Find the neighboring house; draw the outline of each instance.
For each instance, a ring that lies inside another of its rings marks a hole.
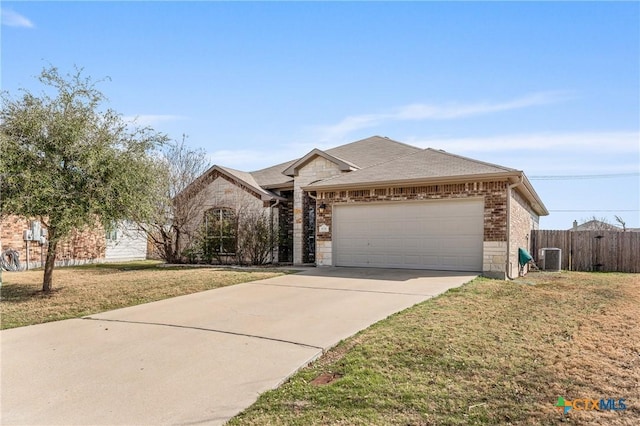
[[[487,276],[501,278],[518,275],[518,247],[530,250],[529,237],[531,229],[538,229],[539,217],[549,213],[522,171],[471,159],[434,149],[423,149],[377,136],[326,150],[315,149],[301,158],[250,173],[215,165],[197,179],[186,191],[202,196],[202,207],[193,219],[192,227],[220,224],[231,218],[239,205],[263,211],[279,224],[280,242],[274,261],[332,266],[405,268],[481,272]],[[223,226],[214,226],[215,232],[223,236]]]
[[[574,220],[573,227],[568,231],[618,231],[622,232],[623,228],[616,226],[600,220],[593,219],[588,221],[581,224]]]
[[[138,260],[143,260],[147,258],[147,249],[148,239],[146,234],[138,229],[135,224],[125,221],[117,225],[114,230],[106,233],[105,262],[116,262]]]
[[[83,264],[134,260],[146,258],[146,236],[136,232],[131,226],[123,223],[108,235],[98,223],[95,227],[75,231],[68,237],[59,242],[56,260],[56,265],[61,266],[79,265]],[[12,249],[18,252],[21,264],[28,268],[42,267],[46,259],[47,241],[46,227],[37,220],[13,215],[9,215],[0,218],[0,246],[2,250]]]

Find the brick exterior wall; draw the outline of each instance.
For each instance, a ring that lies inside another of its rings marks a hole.
[[[507,237],[507,195],[508,181],[473,182],[400,187],[375,187],[353,190],[319,191],[318,200],[327,206],[322,213],[318,212],[316,227],[317,233],[317,264],[327,266],[332,264],[332,206],[336,204],[355,202],[386,202],[416,200],[433,200],[475,198],[480,197],[484,199],[484,221],[483,270],[487,276],[505,278]],[[516,264],[517,266],[517,244],[523,244],[522,240],[533,222],[537,222],[537,217],[520,195],[512,190],[512,197],[515,201],[511,203],[511,213],[512,217],[511,234],[518,236],[512,239],[512,245],[515,245]],[[321,225],[327,225],[328,232],[320,232]]]
[[[320,192],[318,199],[323,201],[327,207],[323,214],[319,214],[317,226],[324,223],[331,229],[331,208],[332,204],[355,202],[379,202],[417,200],[457,199],[466,198],[475,198],[480,197],[484,198],[484,241],[506,241],[507,228],[506,224],[507,214],[507,181],[502,182],[480,182],[402,187],[361,189],[356,190],[326,191]],[[318,241],[331,241],[332,237],[330,232],[318,233]]]
[[[63,266],[101,262],[105,261],[105,230],[97,223],[92,229],[86,228],[81,231],[73,231],[70,237],[64,239],[58,243],[58,247],[56,265]],[[0,240],[2,244],[2,250],[13,249],[19,252],[21,263],[26,266],[27,252],[27,244],[29,248],[28,256],[29,260],[28,268],[42,267],[42,263],[46,258],[46,247],[35,241],[23,241],[23,231],[31,228],[31,219],[13,215],[9,215],[0,219]],[[46,228],[43,223],[42,227]]]
[[[515,269],[517,273],[517,247],[529,248],[529,231],[538,227],[538,217],[525,200],[516,190],[511,190],[512,196],[508,202],[509,180],[482,180],[441,184],[431,184],[399,186],[388,186],[380,185],[357,189],[332,191],[324,190],[316,192],[317,201],[302,189],[312,183],[345,173],[335,163],[317,155],[296,169],[293,191],[286,191],[287,202],[281,201],[278,207],[277,221],[281,223],[278,256],[284,262],[292,260],[295,265],[315,261],[316,265],[327,266],[332,265],[333,250],[332,231],[332,206],[341,203],[357,203],[478,198],[483,199],[483,270],[486,275],[503,279]],[[205,202],[201,214],[196,217],[193,227],[199,226],[205,210],[214,207],[232,207],[242,200],[258,208],[269,208],[268,204],[262,203],[251,190],[242,186],[222,174],[212,173],[202,183],[200,193],[204,194]],[[315,259],[307,248],[308,238],[315,233]],[[310,228],[309,212],[311,207],[315,207],[316,213],[315,229]],[[318,211],[319,204],[324,204],[323,212]],[[292,253],[289,249],[287,242],[292,242]],[[507,225],[507,218],[511,218],[511,225]],[[507,258],[511,266],[507,269]]]
[[[518,248],[522,247],[531,253],[530,235],[532,230],[539,228],[539,217],[524,199],[516,190],[511,190],[510,212],[511,224],[509,244],[509,277],[516,277],[519,271],[518,256]],[[529,270],[525,267],[524,274]]]

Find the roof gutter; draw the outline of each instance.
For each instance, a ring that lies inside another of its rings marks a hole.
[[[261,201],[271,201],[275,200],[280,201],[286,201],[286,197],[282,197],[272,193],[269,194],[261,194]]]
[[[549,215],[549,212],[543,203],[535,190],[526,176],[523,173],[522,177],[523,181],[523,185],[527,193],[527,199],[531,202],[532,206],[538,215],[545,216]]]
[[[290,181],[285,183],[261,185],[262,188],[268,190],[276,189],[283,190],[292,190],[294,187],[293,180]]]

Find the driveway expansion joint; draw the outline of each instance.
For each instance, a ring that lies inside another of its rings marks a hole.
[[[171,324],[154,322],[134,321],[113,319],[97,318],[86,316],[79,319],[101,322],[111,322],[127,324],[149,325],[153,326],[170,327],[174,328],[189,329],[224,334],[233,335],[242,337],[253,338],[288,344],[320,350],[323,354],[326,350],[321,347],[298,342],[281,339],[230,331],[213,329],[202,327],[190,326],[175,324]]]
[[[418,293],[399,292],[385,291],[371,290],[355,289],[341,288],[329,287],[313,287],[301,285],[272,284],[269,283],[246,283],[249,284],[263,286],[285,287],[289,287],[299,289],[319,290],[342,291],[347,292],[370,293],[379,294],[402,295],[411,296],[430,297],[434,297],[434,294]]]

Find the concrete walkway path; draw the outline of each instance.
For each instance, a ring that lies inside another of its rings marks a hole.
[[[263,391],[275,388],[296,371],[342,340],[388,316],[471,280],[476,276],[469,273],[349,268],[316,268],[297,274],[237,285],[94,315],[88,317],[0,331],[1,379],[0,420],[3,425],[161,425],[220,425],[252,404]]]

